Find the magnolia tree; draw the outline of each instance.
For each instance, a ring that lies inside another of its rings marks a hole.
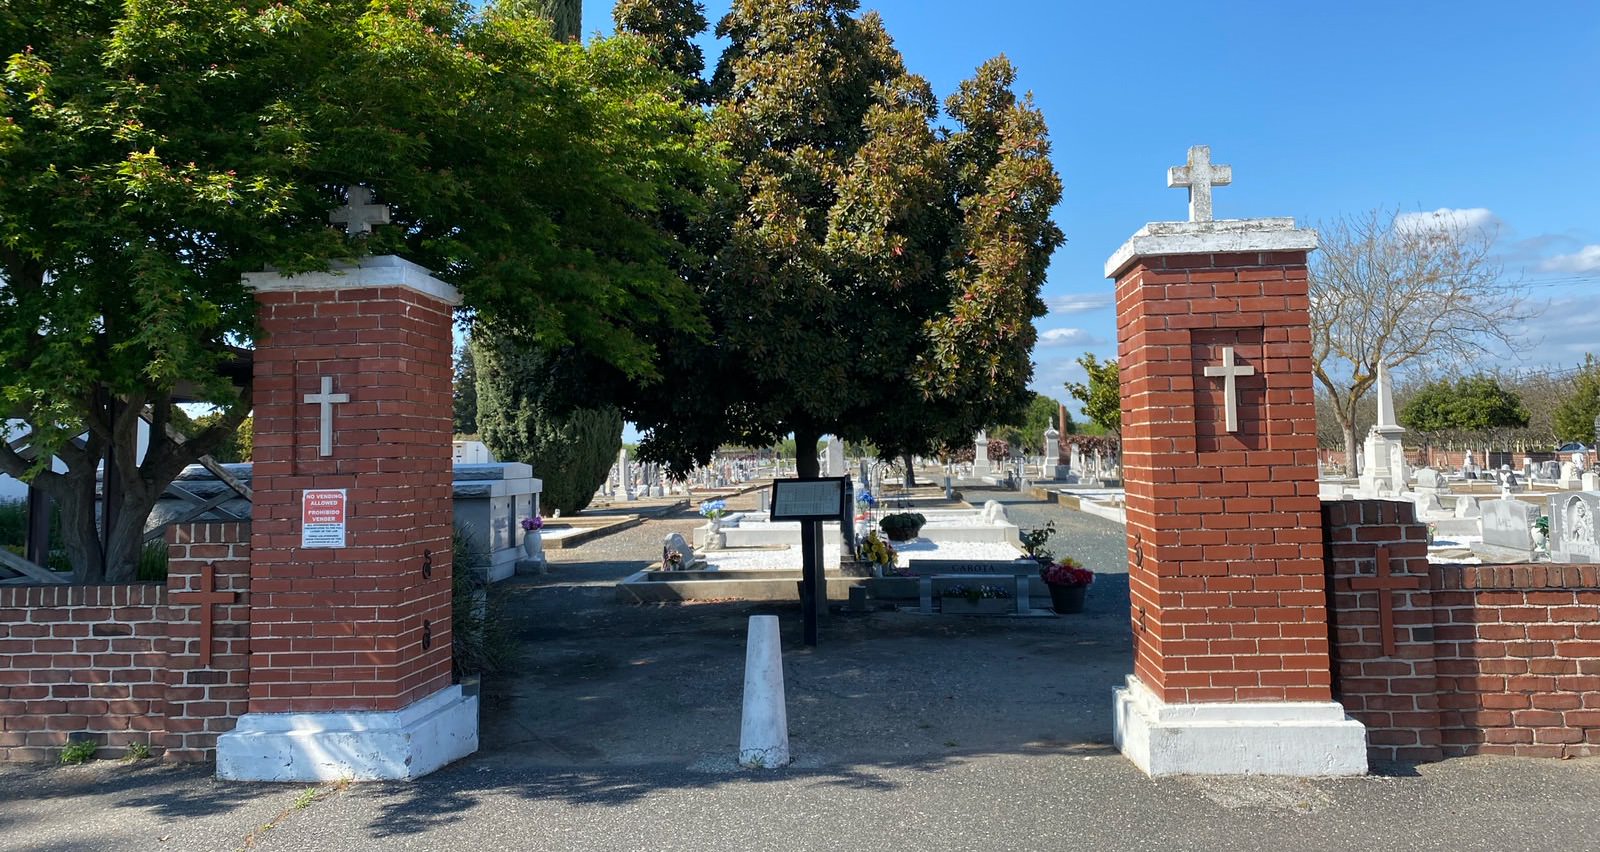
[[[240,276],[269,265],[291,274],[369,252],[402,254],[462,289],[470,314],[499,319],[529,346],[578,346],[619,374],[643,382],[659,376],[658,352],[638,327],[703,334],[695,294],[676,269],[680,242],[651,217],[665,206],[693,207],[694,199],[716,164],[693,130],[706,118],[679,95],[679,79],[652,64],[644,40],[624,37],[583,46],[552,39],[548,21],[494,3],[479,11],[452,0],[414,0],[401,4],[322,0],[241,3],[236,0],[39,0],[0,12],[0,42],[9,55],[0,94],[0,324],[0,396],[27,439],[0,445],[0,469],[43,490],[60,506],[64,544],[78,579],[94,581],[133,577],[150,508],[181,468],[221,446],[247,414],[251,376],[240,355],[255,333],[253,299]],[[354,242],[326,223],[350,183],[365,183],[392,210],[394,224]],[[213,403],[222,414],[187,440],[172,425],[180,398]],[[112,460],[106,531],[96,529],[96,470]],[[153,422],[147,453],[134,455],[140,417]]]
[[[986,424],[1017,419],[1028,401],[1034,318],[1045,312],[1039,294],[1050,255],[1063,240],[1049,213],[1061,196],[1042,117],[1029,99],[1014,92],[1015,72],[1004,58],[987,63],[944,104],[951,127],[939,128],[940,105],[926,81],[909,73],[876,14],[856,15],[856,0],[736,0],[716,31],[730,42],[708,84],[697,77],[703,63],[692,41],[705,21],[692,0],[625,0],[617,6],[618,27],[644,36],[687,91],[707,93],[713,132],[733,167],[737,182],[712,193],[700,215],[665,214],[690,250],[679,257],[682,276],[700,292],[712,330],[704,339],[676,338],[668,354],[673,383],[612,383],[612,395],[644,434],[640,454],[683,471],[725,443],[766,444],[788,433],[808,447],[823,433],[872,443],[883,458],[898,458],[964,439]],[[800,455],[800,476],[818,474],[816,457]]]

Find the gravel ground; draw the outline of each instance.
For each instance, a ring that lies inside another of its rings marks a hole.
[[[622,605],[614,600],[611,584],[655,561],[664,535],[687,532],[702,521],[688,510],[563,551],[553,551],[550,575],[511,583],[503,589],[526,655],[520,676],[485,680],[484,739],[524,760],[558,766],[638,764],[715,765],[736,753],[746,624],[752,614],[778,614],[783,632],[792,747],[803,766],[836,765],[867,757],[897,761],[944,760],[963,753],[1033,753],[1106,748],[1110,742],[1110,690],[1130,668],[1131,642],[1127,626],[1125,574],[1107,573],[1092,589],[1085,614],[1058,618],[945,618],[906,613],[836,614],[823,626],[819,648],[800,645],[797,603],[710,602],[691,604]],[[1103,564],[1108,522],[1045,504],[1025,504],[999,492],[1017,522],[1027,525],[1052,517],[1067,535],[1069,553]]]

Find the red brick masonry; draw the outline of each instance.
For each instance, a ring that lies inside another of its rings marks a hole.
[[[1131,605],[1138,678],[1160,698],[1169,702],[1326,701],[1331,697],[1319,507],[1306,251],[1149,257],[1135,260],[1116,280]],[[1232,347],[1236,365],[1253,367],[1254,375],[1238,379],[1238,430],[1225,431],[1224,382],[1205,375],[1205,367],[1220,365],[1224,347]]]
[[[52,761],[69,740],[91,740],[103,746],[100,756],[124,754],[129,744],[142,743],[171,761],[212,760],[217,734],[231,729],[248,700],[248,637],[249,523],[204,523],[175,526],[168,531],[170,561],[167,583],[72,586],[0,587],[0,761]],[[212,666],[199,669],[199,606],[170,604],[171,593],[197,590],[202,566],[214,564],[214,589],[235,593],[235,603],[213,605]]]
[[[1474,753],[1555,757],[1600,755],[1600,565],[1427,565],[1425,524],[1416,522],[1411,505],[1384,501],[1342,501],[1324,504],[1336,695],[1350,713],[1368,727],[1369,753],[1373,759],[1429,760]],[[1378,549],[1387,550],[1390,572],[1418,587],[1384,592],[1356,587],[1374,585]],[[1394,654],[1384,653],[1379,595],[1390,595],[1394,627]]]

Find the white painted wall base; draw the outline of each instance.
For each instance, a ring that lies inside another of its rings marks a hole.
[[[234,731],[219,736],[216,775],[225,780],[288,782],[344,780],[364,781],[416,779],[478,750],[478,697],[465,695],[459,685],[452,685],[401,710],[380,712],[248,713],[240,718]]]
[[[1365,727],[1347,716],[1337,702],[1269,702],[1176,704],[1164,702],[1131,674],[1126,687],[1114,690],[1114,739],[1123,754],[1152,777],[1179,775],[1269,775],[1307,777],[1364,775],[1367,771]]]

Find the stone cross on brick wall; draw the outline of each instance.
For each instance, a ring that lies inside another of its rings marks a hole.
[[[1211,164],[1209,146],[1202,145],[1189,148],[1186,165],[1169,168],[1168,187],[1186,187],[1189,191],[1189,222],[1207,222],[1213,220],[1212,203],[1212,187],[1231,185],[1231,166]]]
[[[347,234],[353,236],[369,234],[374,224],[388,224],[390,220],[390,212],[388,206],[372,204],[373,196],[372,190],[364,186],[352,185],[347,188],[347,203],[343,207],[337,208],[328,214],[330,223],[344,225]]]
[[[1225,411],[1225,430],[1230,433],[1238,431],[1238,403],[1237,378],[1255,375],[1255,369],[1247,365],[1238,365],[1234,363],[1234,348],[1230,346],[1222,346],[1222,366],[1206,366],[1203,373],[1208,377],[1224,379]]]
[[[333,377],[323,376],[321,380],[320,393],[304,395],[305,404],[320,404],[320,430],[319,455],[325,457],[332,456],[333,414],[333,405],[351,401],[349,395],[344,393],[333,393]]]

